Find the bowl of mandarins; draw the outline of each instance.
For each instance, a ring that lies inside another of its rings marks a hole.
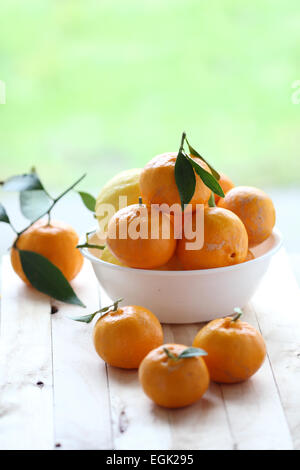
[[[106,184],[97,199],[96,216],[100,225],[100,230],[88,233],[80,245],[83,255],[90,260],[101,286],[112,299],[123,297],[127,304],[142,305],[151,310],[162,323],[188,323],[208,321],[226,315],[236,307],[244,307],[253,295],[267,270],[271,259],[281,245],[281,235],[275,226],[275,210],[271,199],[263,190],[250,186],[235,186],[227,176],[218,173],[189,143],[184,133],[178,153],[167,153],[156,156],[144,168],[122,173]],[[107,216],[108,204],[114,209]],[[124,204],[124,196],[128,196],[129,205]],[[188,145],[188,152],[183,146]]]

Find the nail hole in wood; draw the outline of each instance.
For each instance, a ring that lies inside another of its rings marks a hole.
[[[38,381],[36,384],[39,388],[43,388],[44,387],[44,383],[42,381]]]
[[[55,448],[61,448],[61,444],[60,443],[56,443],[55,446]]]

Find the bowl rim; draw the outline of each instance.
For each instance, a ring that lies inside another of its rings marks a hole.
[[[240,263],[233,265],[215,268],[211,268],[195,270],[181,270],[171,271],[165,270],[165,271],[154,269],[142,269],[116,265],[115,264],[104,261],[90,253],[88,248],[78,248],[84,257],[95,263],[99,263],[112,269],[118,271],[129,272],[144,273],[149,275],[156,274],[160,276],[175,276],[208,275],[240,269],[249,265],[263,261],[267,258],[272,257],[281,247],[283,238],[281,232],[275,227],[274,227],[271,235],[274,235],[275,241],[274,246],[265,253],[258,257],[243,263]],[[86,234],[83,234],[80,238],[80,243],[86,240]],[[89,236],[96,232],[97,228],[88,232]]]

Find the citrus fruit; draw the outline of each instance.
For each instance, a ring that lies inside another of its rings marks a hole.
[[[234,184],[228,176],[223,173],[220,173],[220,177],[219,181],[218,181],[224,193],[224,194],[234,187]],[[216,204],[220,200],[220,196],[216,194],[214,195]]]
[[[120,196],[127,197],[125,206],[138,203],[140,192],[139,181],[141,169],[137,168],[126,170],[115,175],[112,179],[107,182],[101,190],[96,200],[95,212],[98,220],[101,232],[106,232],[109,219],[108,215],[104,210],[101,214],[101,206],[105,204],[110,204],[116,213],[120,209],[119,204],[120,200],[119,199]]]
[[[245,225],[248,235],[250,248],[262,242],[269,237],[275,224],[275,209],[271,198],[263,191],[254,187],[240,186],[232,189],[226,193],[225,198],[221,198],[218,203],[218,206],[225,208],[237,214]]]
[[[180,344],[166,344],[151,351],[143,360],[139,368],[139,379],[146,395],[157,404],[169,408],[176,408],[186,406],[195,402],[201,398],[209,386],[209,374],[205,363],[202,357],[191,357],[174,360],[167,355],[166,350],[172,355],[178,358],[179,354],[188,348]]]
[[[244,381],[253,375],[261,367],[266,355],[266,347],[262,336],[255,328],[248,323],[239,320],[238,314],[234,317],[229,317],[217,319],[210,322],[203,328],[199,331],[194,340],[193,346],[205,349],[207,355],[203,359],[206,363],[212,380],[221,383],[234,383]]]
[[[164,203],[171,207],[175,203],[179,204],[181,203],[179,194],[175,179],[175,166],[177,155],[178,153],[168,152],[155,157],[145,166],[140,175],[140,184],[141,194],[145,202],[149,204],[162,204]],[[200,176],[195,173],[196,181],[196,185],[194,194],[189,204],[203,204],[207,202],[210,196],[210,190],[203,182]],[[199,165],[207,171],[211,172],[207,165],[199,158],[191,156]]]
[[[140,306],[126,306],[124,307],[118,307],[115,311],[111,311],[99,318],[95,325],[93,336],[95,349],[99,356],[107,363],[112,366],[128,369],[137,368],[142,360],[150,351],[163,343],[163,333],[161,325],[156,316],[149,310]]]
[[[185,269],[190,270],[222,267],[240,263],[246,260],[248,249],[248,239],[246,230],[241,220],[233,212],[216,207],[204,207],[204,214],[203,227],[204,233],[204,242],[201,249],[188,249],[186,244],[192,243],[194,239],[188,240],[184,233],[182,239],[178,240],[176,253],[179,261]],[[193,231],[196,231],[196,211],[191,215]],[[197,231],[199,234],[200,226]]]
[[[15,246],[21,250],[33,251],[45,257],[61,270],[68,281],[72,280],[79,272],[83,263],[83,257],[80,252],[76,247],[78,242],[78,235],[72,227],[65,223],[57,221],[51,221],[50,225],[45,222],[39,221],[30,227],[20,235]],[[18,275],[26,284],[31,285],[23,271],[18,251],[13,247],[11,250],[11,261],[13,268]]]
[[[173,233],[173,225],[168,215],[161,212],[157,213],[148,206],[141,204],[135,204],[127,207],[118,211],[110,221],[108,227],[107,244],[110,250],[119,261],[127,266],[135,268],[148,269],[156,268],[168,262],[175,252],[176,244]],[[169,235],[164,236],[164,227],[168,227],[170,231]],[[154,232],[157,238],[153,237]]]

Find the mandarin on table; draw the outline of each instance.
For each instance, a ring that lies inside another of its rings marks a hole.
[[[276,220],[275,209],[272,200],[265,192],[257,188],[248,186],[239,186],[232,189],[225,194],[225,198],[221,198],[218,203],[218,206],[230,210],[240,217],[246,228],[248,235],[250,248],[264,241],[271,235]]]
[[[51,221],[50,225],[44,221],[38,221],[21,234],[17,242],[16,247],[21,250],[33,251],[45,257],[57,267],[58,267],[69,282],[78,274],[82,267],[83,263],[83,256],[76,247],[78,243],[78,236],[74,229],[69,225],[65,223],[57,221]],[[13,268],[18,275],[26,284],[31,285],[23,271],[18,250],[12,247],[11,252],[11,261]]]
[[[188,347],[180,344],[166,344],[151,351],[143,360],[139,368],[139,379],[146,395],[158,405],[169,408],[177,408],[189,405],[200,399],[206,391],[209,385],[209,374],[205,363],[201,357],[190,357],[177,360],[171,359],[165,352],[165,348],[172,354],[177,356]]]
[[[111,366],[128,369],[137,368],[142,360],[150,351],[163,343],[163,333],[161,325],[156,316],[149,310],[140,306],[127,306],[123,307],[119,307],[114,311],[110,311],[98,319],[95,325],[93,337],[95,349],[100,357]]]
[[[145,202],[149,204],[167,204],[171,206],[175,203],[179,204],[181,203],[179,194],[175,179],[175,166],[177,155],[177,153],[169,152],[154,157],[144,168],[141,173],[140,180],[140,184],[141,194]],[[189,204],[203,204],[207,202],[210,196],[210,190],[203,182],[199,175],[195,173],[196,181],[196,185],[194,194]],[[199,165],[207,171],[211,172],[207,164],[197,157],[191,156]]]
[[[182,239],[178,240],[176,253],[179,260],[185,269],[189,270],[215,268],[227,266],[244,262],[247,256],[248,250],[248,238],[246,230],[241,220],[233,212],[216,207],[204,207],[204,218],[203,222],[204,238],[202,249],[188,249],[187,244],[193,242],[193,239],[189,240],[184,234]],[[192,220],[193,232],[196,228],[196,211],[192,215]]]
[[[199,331],[196,336],[193,343],[194,347],[202,348],[208,353],[203,359],[206,363],[212,380],[219,383],[237,383],[245,380],[251,377],[261,366],[264,361],[266,354],[266,349],[264,340],[261,334],[252,326],[248,323],[239,320],[239,314],[234,317],[229,317],[217,319],[210,322]]]
[[[107,244],[110,250],[117,259],[123,264],[130,267],[144,269],[152,269],[163,265],[171,259],[176,249],[176,241],[174,238],[174,228],[169,216],[163,212],[152,210],[149,206],[142,204],[135,204],[127,207],[118,211],[110,221],[108,227]],[[168,227],[170,234],[164,235],[164,227]],[[151,238],[152,233],[156,233],[158,238]],[[142,230],[144,230],[146,238],[143,238]],[[133,238],[134,231],[137,238]],[[125,234],[121,233],[125,230]],[[133,232],[130,232],[133,227]]]

